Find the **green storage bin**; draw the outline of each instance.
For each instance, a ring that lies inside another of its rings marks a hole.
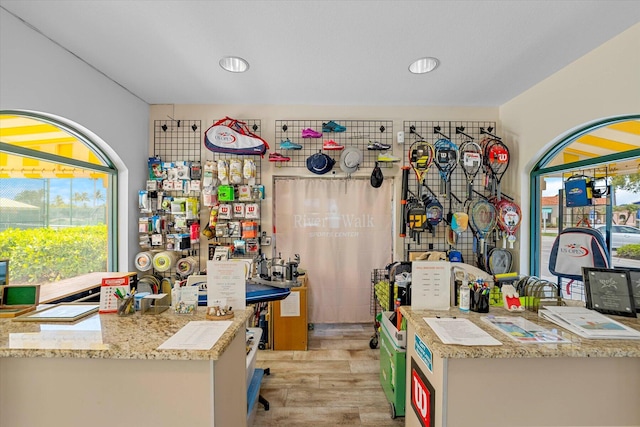
[[[391,417],[405,416],[405,387],[406,381],[405,377],[406,371],[406,350],[396,345],[390,335],[390,333],[384,326],[381,328],[380,355],[380,381],[385,394],[391,406]]]

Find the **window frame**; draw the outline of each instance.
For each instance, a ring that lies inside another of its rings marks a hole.
[[[111,272],[118,270],[118,193],[118,169],[108,155],[85,133],[66,122],[35,112],[20,110],[0,110],[0,115],[10,115],[24,117],[40,121],[55,126],[76,138],[92,151],[103,164],[101,165],[26,148],[6,143],[0,141],[0,153],[4,153],[41,160],[62,165],[90,170],[106,174],[108,182],[105,198],[108,209],[106,217],[107,233],[107,271]]]
[[[612,117],[598,120],[577,128],[561,138],[549,149],[544,153],[533,167],[529,175],[530,205],[530,228],[529,267],[530,275],[536,276],[540,275],[541,260],[539,255],[541,235],[541,198],[542,188],[541,179],[544,175],[591,167],[607,163],[611,163],[634,158],[640,158],[640,149],[636,149],[579,161],[550,167],[546,167],[561,151],[580,137],[600,128],[616,123],[633,120],[640,120],[640,114],[635,114]]]

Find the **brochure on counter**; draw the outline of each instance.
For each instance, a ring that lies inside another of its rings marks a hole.
[[[539,311],[539,316],[556,324],[582,337],[592,339],[640,339],[640,332],[614,320],[598,312],[582,307],[560,306],[547,306]]]
[[[570,341],[551,331],[546,329],[539,325],[521,317],[495,316],[486,316],[481,319],[488,323],[515,341],[522,344],[555,344],[570,343]]]
[[[157,348],[159,350],[210,350],[217,342],[233,322],[224,320],[222,321],[190,321],[177,332]]]
[[[444,318],[425,318],[422,319],[429,325],[444,344],[449,344],[473,346],[493,346],[502,345],[502,343],[473,323],[469,319]]]

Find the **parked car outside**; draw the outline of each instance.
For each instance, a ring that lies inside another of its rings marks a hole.
[[[624,225],[612,225],[611,230],[611,249],[617,249],[628,244],[640,244],[640,228]],[[595,228],[602,233],[602,235],[606,237],[606,226],[602,225]]]

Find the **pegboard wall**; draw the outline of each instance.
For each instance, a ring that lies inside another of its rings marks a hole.
[[[328,124],[329,120],[275,120],[275,136],[270,151],[279,153],[291,159],[287,162],[277,162],[279,167],[306,167],[306,159],[314,153],[321,151],[333,158],[338,165],[342,150],[323,150],[323,141],[332,140],[345,147],[358,147],[363,153],[363,162],[359,168],[373,168],[380,153],[390,154],[393,150],[393,120],[334,120],[334,122],[346,128],[343,132],[322,132],[324,122]],[[323,134],[318,138],[302,138],[302,131],[309,128]],[[300,150],[281,149],[281,143],[287,140],[303,146]],[[373,142],[378,142],[390,146],[389,150],[369,150],[368,145]],[[379,163],[380,167],[392,167],[391,163]]]
[[[234,258],[251,258],[257,255],[260,249],[259,243],[259,238],[251,239],[240,239],[240,237],[216,236],[208,241],[209,245],[207,255],[209,259],[213,259],[213,255],[216,245],[231,246],[235,248],[233,255]],[[240,155],[229,153],[215,153],[205,148],[204,162],[211,161],[237,159],[241,160],[250,159],[254,160],[256,171],[255,181],[257,186],[262,183],[261,174],[262,157],[258,155]],[[260,119],[246,119],[240,118],[239,121],[245,123],[251,132],[262,138],[262,128]],[[236,251],[239,249],[235,243],[239,240],[245,240],[246,249],[240,252]],[[221,224],[238,222],[238,218],[234,218],[229,220],[219,218],[217,222]],[[258,231],[261,232],[261,218],[255,219],[258,224]],[[249,203],[258,203],[261,210],[261,200],[250,200]],[[206,207],[201,208],[208,214],[212,208]],[[247,185],[248,181],[243,177],[243,185]],[[236,194],[238,194],[238,186],[236,186]],[[201,142],[202,146],[205,143]],[[248,249],[251,246],[252,250]],[[228,204],[230,202],[223,202]]]
[[[403,158],[403,167],[410,167],[409,157],[412,144],[421,140],[434,144],[440,139],[447,139],[454,143],[458,148],[465,142],[471,140],[479,144],[495,126],[495,122],[485,121],[404,121],[403,128],[405,137]],[[450,180],[450,193],[441,191],[442,177],[434,162],[424,176],[424,185],[420,185],[413,170],[409,169],[408,189],[410,197],[420,198],[423,194],[427,194],[438,199],[443,208],[443,216],[445,220],[448,214],[456,212],[467,212],[468,203],[468,184],[466,176],[458,165],[451,173]],[[409,259],[410,252],[440,251],[445,252],[451,249],[460,251],[465,262],[469,264],[478,265],[476,243],[470,228],[465,232],[460,234],[454,247],[450,246],[447,240],[447,224],[444,220],[434,227],[433,232],[424,231],[410,238],[409,231],[404,239],[405,259]],[[482,168],[473,180],[473,192],[470,199],[489,196],[486,186],[487,178]],[[487,239],[489,246],[500,246],[498,233],[493,232]],[[502,197],[511,198],[503,193]]]
[[[201,120],[154,120],[154,146],[153,155],[159,157],[164,161],[172,162],[185,160],[192,161],[201,161],[202,133]]]

